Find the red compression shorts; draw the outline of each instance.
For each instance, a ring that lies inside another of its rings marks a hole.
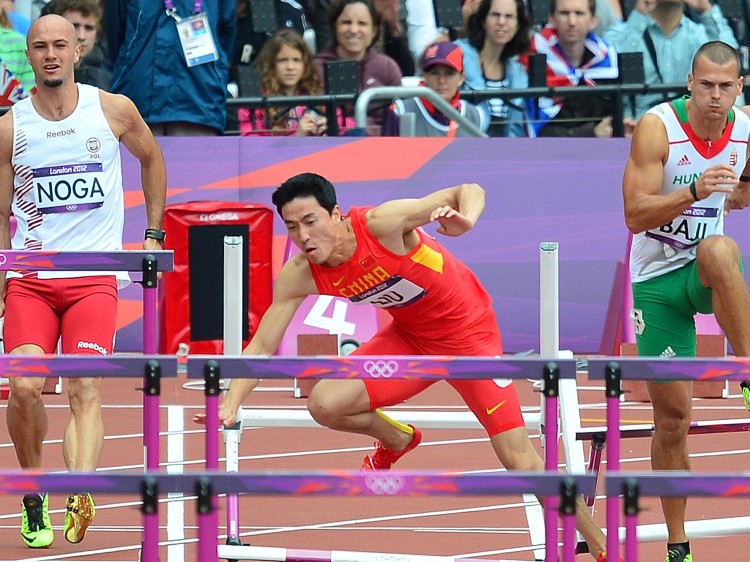
[[[6,353],[24,344],[33,344],[43,349],[45,353],[51,354],[57,351],[58,340],[62,338],[61,352],[65,354],[111,354],[113,349],[117,308],[117,284],[114,276],[93,276],[87,277],[46,279],[28,278],[10,278],[7,285],[5,321],[4,328],[4,344]]]
[[[490,437],[509,430],[525,425],[517,395],[512,382],[503,379],[497,383],[492,379],[485,380],[446,380],[461,396],[466,404],[475,415]],[[388,356],[411,355],[456,355],[455,350],[443,348],[431,341],[429,352],[425,351],[423,343],[412,342],[390,324],[352,353],[358,355]],[[365,379],[364,381],[370,400],[371,408],[375,409],[399,404],[423,391],[438,380],[379,380]],[[482,349],[472,348],[472,343],[467,341],[466,350],[462,355],[493,356],[497,353],[488,354],[486,346]],[[492,350],[501,348],[493,345]]]

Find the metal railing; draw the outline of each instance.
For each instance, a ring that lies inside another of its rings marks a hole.
[[[460,114],[432,91],[423,87],[380,87],[368,89],[358,94],[284,97],[280,96],[266,98],[262,97],[227,99],[227,106],[230,111],[243,107],[254,108],[286,107],[299,105],[326,106],[329,123],[329,135],[338,135],[338,128],[335,119],[337,108],[354,105],[357,126],[364,126],[369,106],[374,100],[406,98],[417,96],[426,97],[448,116],[458,121]],[[686,83],[656,84],[614,84],[590,86],[542,87],[532,87],[521,89],[487,90],[479,91],[461,91],[461,98],[472,103],[496,98],[507,100],[522,98],[536,100],[543,97],[601,96],[613,96],[614,105],[613,124],[613,136],[624,136],[622,122],[627,104],[634,106],[635,95],[660,94],[666,99],[677,94],[686,93]],[[464,119],[460,125],[468,124],[467,129],[476,129]],[[745,85],[744,90],[750,92],[750,85]]]

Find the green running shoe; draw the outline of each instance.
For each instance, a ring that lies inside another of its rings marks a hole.
[[[64,534],[67,541],[75,544],[80,542],[84,539],[86,532],[94,517],[96,512],[94,501],[90,493],[76,495],[68,495],[66,505],[66,514],[64,528]]]
[[[22,504],[22,519],[21,534],[27,546],[31,548],[46,548],[53,544],[54,536],[48,510],[48,495],[28,494],[23,497]]]
[[[750,382],[746,381],[740,382],[740,386],[744,402],[744,405],[747,410],[750,411]]]

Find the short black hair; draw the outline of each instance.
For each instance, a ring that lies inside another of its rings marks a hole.
[[[283,218],[282,209],[284,205],[297,198],[314,197],[317,201],[330,215],[337,204],[337,199],[335,190],[331,182],[322,176],[314,173],[303,173],[294,176],[288,179],[275,190],[272,196],[272,202],[275,206],[279,215]]]
[[[734,62],[737,68],[738,77],[741,75],[742,67],[738,51],[730,45],[721,41],[712,41],[704,44],[699,48],[694,57],[691,71],[695,73],[696,62],[701,56],[712,62],[721,66]]]

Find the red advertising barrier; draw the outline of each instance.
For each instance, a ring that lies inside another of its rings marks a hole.
[[[223,353],[223,292],[224,236],[243,236],[243,247],[247,250],[243,258],[243,317],[248,319],[243,324],[243,347],[247,344],[272,300],[272,257],[273,211],[266,206],[222,201],[201,201],[167,206],[163,223],[167,234],[164,249],[174,250],[174,271],[165,274],[160,285],[160,353],[175,353],[181,343],[189,344],[191,353]]]

